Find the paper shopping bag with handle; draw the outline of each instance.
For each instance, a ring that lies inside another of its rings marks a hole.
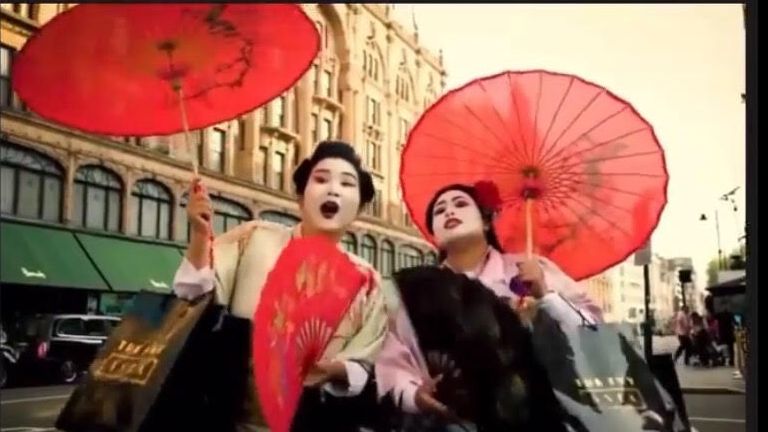
[[[188,414],[205,409],[204,383],[205,369],[204,340],[218,316],[212,303],[213,294],[207,294],[192,302],[159,294],[144,292],[137,294],[133,307],[124,316],[121,323],[113,332],[89,368],[87,377],[76,389],[60,414],[56,424],[56,428],[69,432],[127,432],[157,430],[200,430],[202,416],[198,417]]]
[[[576,327],[563,327],[541,310],[533,325],[533,339],[537,355],[546,368],[557,398],[567,413],[569,426],[576,432],[643,432],[647,431],[666,432],[681,432],[689,430],[680,410],[644,360],[632,341],[633,337],[626,328],[618,324],[587,325]]]

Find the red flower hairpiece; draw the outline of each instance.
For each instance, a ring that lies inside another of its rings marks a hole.
[[[474,188],[478,201],[479,206],[495,213],[500,210],[502,202],[499,191],[494,182],[482,180],[474,184]]]

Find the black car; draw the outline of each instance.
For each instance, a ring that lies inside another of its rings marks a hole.
[[[28,377],[52,379],[59,382],[70,383],[75,381],[82,372],[86,371],[111,332],[120,322],[120,318],[111,316],[91,315],[46,315],[27,316],[17,328],[15,346],[20,352],[18,364],[19,373]]]

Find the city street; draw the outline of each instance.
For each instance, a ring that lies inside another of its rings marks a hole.
[[[72,389],[69,385],[68,386],[9,389],[0,391],[0,432],[31,432],[56,431],[53,425],[58,414]],[[742,432],[746,430],[745,419],[745,395],[726,395],[722,394],[700,395],[689,394],[685,396],[689,414],[695,427],[701,432]]]

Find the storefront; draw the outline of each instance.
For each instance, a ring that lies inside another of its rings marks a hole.
[[[171,294],[173,277],[183,253],[176,245],[149,242],[111,234],[97,234],[23,221],[3,219],[0,223],[0,282],[1,310],[4,321],[19,315],[38,313],[87,313],[120,315],[136,293],[143,290]]]

